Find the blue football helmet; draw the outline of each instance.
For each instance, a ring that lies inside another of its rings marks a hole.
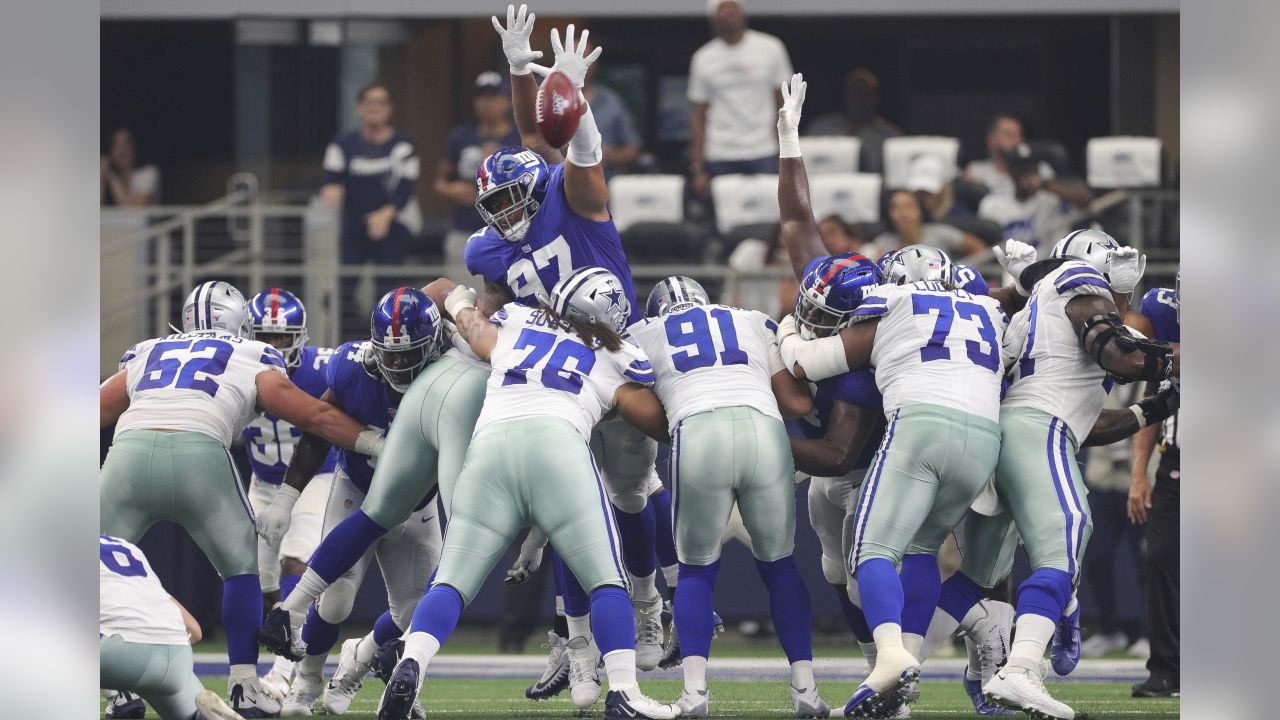
[[[948,255],[938,248],[925,244],[914,244],[898,250],[887,265],[883,277],[885,283],[899,285],[925,281],[940,282],[951,287],[953,283],[953,265]]]
[[[952,271],[952,279],[955,287],[976,296],[989,295],[990,286],[983,276],[969,265],[955,264]]]
[[[256,339],[273,345],[283,354],[288,368],[296,368],[300,363],[302,349],[308,341],[306,308],[292,292],[278,288],[272,288],[255,295],[248,304]],[[271,336],[282,336],[283,344],[276,344]]]
[[[801,281],[796,303],[795,315],[800,335],[806,339],[832,335],[852,323],[854,309],[879,285],[880,273],[875,263],[861,254],[851,252],[824,258],[814,263]]]
[[[889,284],[889,272],[894,259],[899,251],[897,250],[889,250],[880,257],[876,262],[877,266],[880,271],[882,284]]]
[[[654,318],[698,305],[709,304],[709,295],[699,283],[691,278],[677,275],[666,278],[658,282],[649,294],[646,304],[646,317]]]
[[[404,393],[423,367],[438,358],[441,352],[443,335],[443,324],[438,309],[426,293],[416,288],[402,287],[388,293],[379,301],[372,315],[371,328],[372,359],[383,379],[396,391]]]
[[[550,294],[549,303],[555,314],[562,318],[572,318],[595,324],[605,324],[620,334],[627,326],[631,308],[622,282],[606,268],[587,266],[575,270],[556,283]]]
[[[243,338],[253,339],[252,320],[248,306],[241,292],[231,284],[223,281],[208,281],[201,284],[191,291],[184,302],[182,314],[182,332],[187,333],[203,330],[221,329]]]
[[[534,216],[545,198],[551,173],[545,161],[536,153],[528,148],[507,146],[500,148],[484,159],[477,171],[477,198],[475,206],[486,224],[505,240],[515,243],[523,239]]]

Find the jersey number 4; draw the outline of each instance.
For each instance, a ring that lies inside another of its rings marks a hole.
[[[1000,362],[996,330],[986,310],[975,302],[957,301],[953,297],[938,295],[912,295],[913,314],[918,315],[938,314],[932,334],[925,346],[920,349],[921,362],[951,359],[951,351],[945,345],[956,317],[976,321],[980,341],[966,340],[967,356],[971,362],[994,372],[999,372]],[[987,350],[983,350],[982,343],[987,344]]]
[[[668,316],[664,323],[667,342],[672,348],[689,348],[672,354],[674,368],[681,373],[713,365],[719,360],[724,366],[747,364],[749,356],[738,346],[738,340],[731,312],[723,308],[717,308],[707,311],[702,308],[693,308],[680,314]],[[721,350],[717,354],[717,346],[707,314],[714,319],[719,332]]]
[[[576,395],[581,393],[584,376],[589,375],[595,364],[596,356],[594,352],[579,342],[565,338],[557,342],[556,334],[525,328],[512,347],[517,350],[526,349],[531,350],[518,365],[506,371],[502,386],[527,383],[527,372],[541,366],[541,383],[545,388],[560,390]],[[573,364],[572,370],[567,367],[571,360]]]
[[[215,339],[181,340],[160,342],[155,345],[148,356],[142,377],[134,390],[139,391],[168,387],[173,384],[176,388],[200,390],[213,397],[220,386],[213,378],[224,373],[235,348],[230,343]],[[173,356],[184,351],[188,356],[185,361]]]

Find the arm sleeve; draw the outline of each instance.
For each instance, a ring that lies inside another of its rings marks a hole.
[[[1081,262],[1073,262],[1064,265],[1056,274],[1053,280],[1057,293],[1067,299],[1079,295],[1095,295],[1110,298],[1110,286],[1102,275],[1095,269]]]
[[[618,354],[619,364],[622,368],[622,374],[627,381],[641,384],[647,386],[652,386],[655,381],[655,376],[648,358],[640,347],[630,342],[625,342]]]
[[[344,184],[346,179],[346,155],[336,139],[327,146],[323,161],[324,177],[323,184]]]
[[[393,147],[390,156],[392,167],[392,177],[396,180],[391,195],[391,201],[398,210],[403,208],[413,196],[419,175],[419,159],[413,146],[408,140],[402,140]]]
[[[269,345],[264,344],[259,361],[260,365],[259,372],[266,371],[276,371],[287,377],[287,367],[284,358],[280,351]]]

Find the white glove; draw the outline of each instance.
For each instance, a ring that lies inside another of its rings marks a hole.
[[[299,490],[286,484],[282,484],[269,505],[256,514],[255,525],[257,533],[270,545],[278,545],[290,527],[292,509],[301,494]]]
[[[518,558],[508,571],[504,580],[505,585],[521,584],[539,570],[542,561],[543,551],[548,541],[546,536],[536,527],[531,527],[528,536],[522,544]]]
[[[798,331],[795,316],[792,314],[787,314],[778,324],[778,328],[776,332],[776,337],[779,344],[787,338],[798,334]]]
[[[566,27],[565,44],[561,44],[557,28],[551,29],[551,41],[556,63],[550,68],[536,64],[529,64],[531,70],[544,77],[556,71],[563,72],[580,90],[584,85],[588,68],[602,54],[602,47],[597,45],[589,55],[585,55],[588,42],[589,30],[584,29],[575,48],[575,26],[571,24]]]
[[[456,320],[458,312],[464,309],[475,309],[478,296],[477,290],[464,286],[460,285],[454,287],[446,296],[444,302],[446,312]]]
[[[798,129],[807,88],[801,73],[794,73],[789,82],[782,83],[781,92],[783,100],[782,105],[778,110],[777,128],[779,143],[779,158],[801,157]]]
[[[1108,279],[1112,290],[1118,293],[1125,294],[1132,293],[1144,274],[1146,262],[1146,257],[1135,248],[1129,247],[1123,247],[1112,252],[1108,260]]]
[[[530,12],[526,18],[527,6],[522,3],[517,14],[514,4],[508,6],[506,27],[504,28],[496,16],[491,16],[492,24],[500,36],[502,46],[512,74],[521,75],[530,73],[529,64],[544,55],[541,51],[533,51],[530,46],[529,39],[533,29],[536,15]]]
[[[372,428],[364,431],[358,434],[352,449],[359,454],[366,455],[372,457],[378,457],[385,446],[386,440],[383,431]]]
[[[1012,239],[1007,239],[1003,249],[998,245],[992,248],[996,258],[1002,268],[1013,277],[1017,290],[1024,296],[1029,296],[1028,288],[1023,287],[1019,279],[1022,272],[1030,265],[1036,262],[1038,255],[1036,249],[1027,243]]]

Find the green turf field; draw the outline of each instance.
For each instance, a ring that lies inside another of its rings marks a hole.
[[[535,703],[523,698],[524,682],[505,680],[431,680],[424,688],[424,704],[429,717],[563,718],[574,718],[574,709],[566,697]],[[1083,710],[1091,719],[1120,718],[1138,720],[1178,718],[1179,700],[1130,698],[1128,684],[1077,684],[1063,683],[1049,686],[1056,696],[1076,709],[1078,719]],[[712,694],[711,716],[726,718],[787,718],[791,712],[786,682],[713,681],[710,686]],[[943,719],[976,717],[959,684],[952,682],[924,682],[922,686],[922,697],[914,707],[913,717]],[[370,678],[345,717],[354,720],[368,720],[376,717],[376,707],[384,685],[379,681]],[[839,715],[840,708],[855,688],[853,683],[828,682],[821,686],[824,697]],[[642,679],[644,689],[657,699],[673,701],[680,691],[679,681]],[[220,693],[225,691],[225,678],[205,678],[206,686]],[[591,717],[602,717],[603,705],[602,701],[595,706]]]

